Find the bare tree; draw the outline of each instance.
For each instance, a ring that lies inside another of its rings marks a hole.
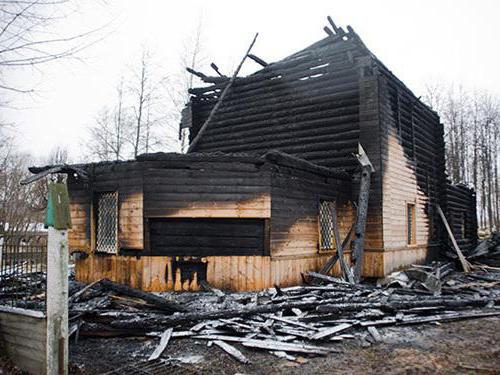
[[[68,150],[66,147],[60,146],[56,146],[50,152],[47,160],[47,164],[53,165],[66,164],[69,162],[69,155]]]
[[[34,161],[27,155],[12,151],[6,157],[5,165],[0,172],[0,233],[24,232],[37,227],[35,226],[43,220],[43,210],[46,204],[45,195],[39,194],[42,187],[43,181],[28,185],[21,185],[20,181],[29,175],[28,166]]]
[[[468,92],[461,87],[457,88],[451,85],[435,84],[427,87],[425,99],[440,115],[445,127],[446,151],[446,167],[452,182],[470,184],[476,189],[478,204],[478,216],[480,227],[490,231],[500,229],[500,200],[499,181],[500,157],[500,99],[484,91]]]
[[[135,158],[140,152],[150,152],[167,145],[170,137],[166,134],[165,129],[168,125],[167,121],[169,113],[169,109],[165,105],[165,99],[166,91],[165,84],[167,81],[166,77],[161,74],[161,67],[154,63],[154,56],[147,47],[144,47],[142,53],[138,69],[133,69],[132,79],[129,84],[130,101],[134,117],[133,136],[129,139],[133,149],[133,157]]]
[[[58,23],[79,7],[79,0],[0,0],[0,90],[21,93],[33,92],[32,88],[19,87],[11,83],[8,78],[14,71],[24,67],[33,67],[63,58],[74,57],[81,51],[96,43],[104,37],[107,25],[96,29],[84,31],[70,35],[59,35],[56,31]]]
[[[131,116],[124,100],[124,84],[122,78],[117,87],[116,104],[111,108],[107,106],[103,107],[98,114],[93,125],[88,128],[89,138],[85,145],[86,151],[89,160],[122,160],[128,157],[127,150],[127,144],[130,138],[131,128]]]
[[[171,102],[173,106],[173,111],[169,121],[172,125],[173,131],[178,131],[178,125],[180,121],[181,111],[189,101],[190,96],[189,89],[194,87],[194,85],[201,82],[199,78],[187,72],[186,68],[198,69],[206,60],[206,55],[204,47],[205,44],[203,36],[203,19],[200,17],[193,33],[185,38],[179,58],[179,73],[171,80],[168,91]],[[180,142],[180,147],[183,152],[187,149],[188,143],[187,137],[188,133],[188,129],[179,131],[178,138]]]

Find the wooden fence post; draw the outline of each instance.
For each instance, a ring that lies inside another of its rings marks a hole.
[[[47,260],[47,306],[46,310],[47,322],[47,374],[68,374],[68,237],[67,230],[59,230],[49,226],[48,231]]]

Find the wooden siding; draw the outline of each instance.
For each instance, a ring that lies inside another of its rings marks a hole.
[[[437,224],[432,208],[441,201],[444,177],[444,151],[443,128],[437,115],[420,102],[410,91],[379,63],[379,96],[382,140],[381,146],[383,238],[385,251],[398,250],[401,254],[400,261],[397,254],[387,255],[391,260],[386,263],[386,273],[413,262],[422,262],[425,258],[424,254],[439,238],[431,236],[431,227]],[[415,230],[416,240],[414,244],[408,244],[407,235],[407,204],[415,204]]]
[[[93,200],[96,192],[117,191],[119,204],[118,229],[119,248],[124,249],[141,250],[143,246],[143,223],[142,210],[143,206],[142,189],[142,172],[136,162],[130,163],[114,163],[90,165],[91,173],[91,181],[84,183],[73,178],[68,179],[68,186],[70,198],[70,209],[73,226],[69,233],[69,245],[70,251],[80,251],[89,252],[94,250],[95,246],[94,230],[95,205]]]
[[[370,191],[367,216],[367,220],[364,245],[365,251],[380,250],[384,248],[382,205],[382,177],[383,171],[381,157],[381,144],[382,136],[380,128],[378,78],[374,75],[371,57],[359,60],[359,65],[365,67],[362,71],[363,75],[359,82],[360,88],[360,133],[359,142],[367,154],[375,170],[371,176]],[[360,174],[358,171],[355,175],[353,196],[357,197],[359,193],[359,184]]]
[[[305,173],[298,173],[293,171],[280,169],[275,171],[272,177],[271,227],[270,244],[272,257],[293,256],[298,257],[317,254],[319,250],[319,199],[337,202],[339,228],[342,238],[346,236],[354,219],[354,210],[350,200],[351,181],[347,180],[328,178]]]
[[[5,351],[14,364],[23,370],[35,375],[46,373],[46,328],[47,326],[45,317],[35,317],[33,312],[27,312],[31,315],[27,315],[15,312],[0,311],[0,339],[3,341],[2,346]]]
[[[332,254],[316,254],[310,256],[290,257],[250,256],[212,256],[201,258],[206,264],[206,279],[209,284],[217,288],[236,291],[249,291],[265,289],[278,285],[283,287],[302,284],[302,273],[309,271],[316,271],[320,269]],[[88,283],[105,278],[147,291],[159,292],[168,290],[183,291],[193,291],[200,290],[198,274],[193,274],[188,279],[179,268],[173,271],[173,263],[182,257],[172,257],[150,256],[132,257],[90,254],[87,258],[76,260],[76,280]],[[368,277],[380,277],[384,275],[385,253],[367,251],[363,265],[363,274]],[[338,263],[331,272],[338,275],[340,271]],[[412,254],[411,259],[415,258]]]
[[[211,163],[192,163],[187,169],[174,169],[167,166],[162,168],[160,163],[149,163],[145,165],[144,176],[144,218],[188,217],[251,218],[270,218],[270,174],[266,171],[259,168],[254,164],[242,164],[228,162],[215,164]]]
[[[72,175],[68,179],[68,189],[70,201],[70,212],[72,223],[72,229],[68,231],[68,235],[69,249],[72,251],[90,252],[91,246],[91,211],[92,207],[91,200],[91,194],[89,188],[80,181],[77,181]]]

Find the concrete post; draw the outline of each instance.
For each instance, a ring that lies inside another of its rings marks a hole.
[[[47,304],[46,308],[47,322],[47,375],[68,374],[68,237],[67,230],[58,230],[49,226],[48,231],[47,262]]]

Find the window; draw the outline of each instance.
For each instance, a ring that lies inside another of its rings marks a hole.
[[[320,201],[319,210],[320,249],[321,250],[330,250],[334,249],[336,245],[335,242],[333,230],[333,215],[335,211],[335,202],[329,201]]]
[[[429,239],[432,240],[436,240],[437,238],[437,232],[435,222],[434,223],[435,217],[435,209],[433,205],[429,204],[428,209],[428,224],[429,228],[428,229]]]
[[[460,229],[461,239],[465,239],[466,238],[467,230],[467,216],[466,212],[461,212],[461,216]]]
[[[415,217],[415,204],[411,203],[408,203],[407,206],[407,215],[406,213],[407,219],[407,245],[411,245],[416,243],[416,238]]]
[[[117,229],[118,227],[117,223],[118,217],[118,192],[106,192],[104,193],[99,193],[96,198],[96,252],[102,252],[116,254],[118,247],[118,233]]]

